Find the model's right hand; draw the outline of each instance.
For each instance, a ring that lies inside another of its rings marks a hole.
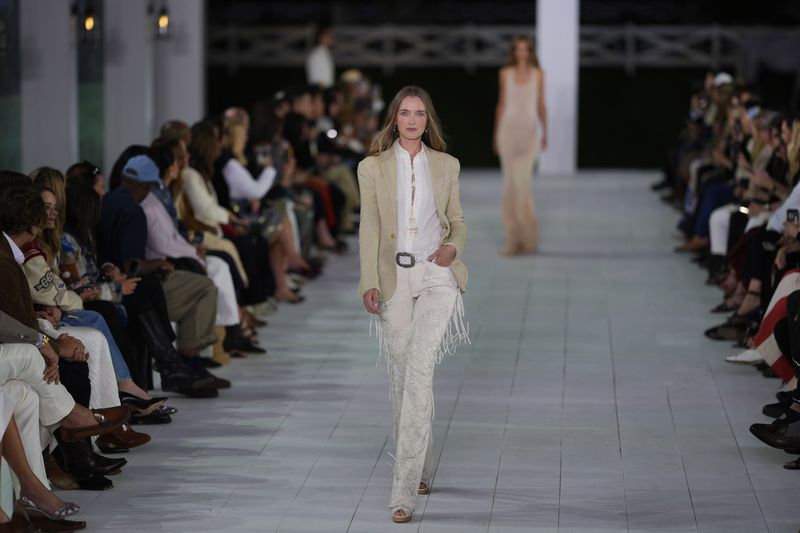
[[[378,289],[369,289],[364,293],[363,298],[364,307],[369,313],[378,315],[382,313],[381,312],[379,306],[379,297],[380,293]]]

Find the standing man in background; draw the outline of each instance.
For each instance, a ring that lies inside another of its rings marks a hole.
[[[306,66],[307,80],[309,85],[315,85],[319,86],[323,89],[327,89],[333,86],[335,81],[335,67],[331,50],[334,43],[334,35],[331,28],[324,25],[320,25],[315,32],[315,46],[310,52],[306,60]]]

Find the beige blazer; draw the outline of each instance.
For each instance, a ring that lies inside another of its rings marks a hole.
[[[361,211],[359,232],[361,276],[358,292],[361,298],[368,289],[377,288],[380,292],[380,299],[385,302],[393,296],[396,286],[395,240],[397,235],[397,163],[393,146],[377,155],[368,157],[359,164],[358,171],[361,199]],[[457,257],[450,267],[462,292],[466,289],[468,275],[466,267],[459,258],[463,253],[467,237],[467,230],[459,198],[459,179],[460,165],[457,159],[447,154],[426,147],[433,192],[438,216],[442,226],[445,230],[440,244],[451,243],[457,248]]]

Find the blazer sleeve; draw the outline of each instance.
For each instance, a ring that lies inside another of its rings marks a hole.
[[[0,344],[7,343],[12,343],[37,344],[40,339],[40,334],[35,330],[21,323],[0,310]]]
[[[462,256],[467,240],[467,227],[465,223],[462,207],[460,201],[460,186],[459,182],[460,164],[457,159],[453,159],[450,184],[451,188],[446,210],[446,215],[450,225],[450,234],[444,244],[452,244],[457,249],[457,256]]]
[[[379,288],[378,265],[380,222],[375,184],[375,176],[371,159],[367,159],[358,164],[358,178],[360,189],[360,220],[359,231],[360,271],[359,296],[361,297],[367,290]]]

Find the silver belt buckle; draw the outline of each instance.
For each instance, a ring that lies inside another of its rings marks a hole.
[[[400,267],[407,268],[412,268],[415,264],[415,258],[413,254],[407,253],[396,253],[396,262]]]

